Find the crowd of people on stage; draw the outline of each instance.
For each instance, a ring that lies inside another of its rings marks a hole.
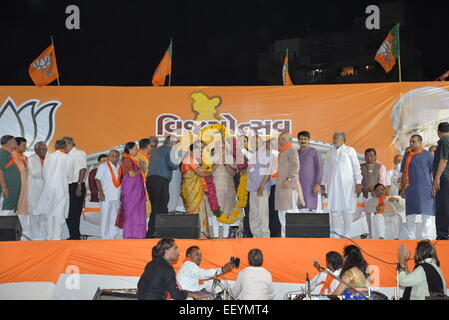
[[[87,173],[87,153],[77,148],[74,138],[66,137],[56,141],[53,152],[47,155],[47,147],[42,141],[34,144],[34,154],[27,158],[24,154],[27,149],[27,139],[6,135],[1,137],[0,168],[1,215],[19,215],[26,236],[34,240],[61,240],[63,226],[67,224],[70,239],[80,239],[80,220],[86,193],[86,179],[89,185],[90,201],[99,203],[101,214],[101,238],[106,239],[117,239],[119,227],[123,229],[123,238],[152,238],[156,236],[155,223],[157,215],[174,212],[181,206],[187,214],[198,214],[200,238],[228,238],[239,226],[243,237],[286,237],[286,214],[290,212],[314,213],[322,207],[331,214],[331,237],[368,237],[382,239],[387,237],[386,228],[390,228],[391,239],[399,239],[402,222],[401,214],[405,211],[406,221],[405,233],[408,239],[434,239],[431,216],[435,216],[437,239],[448,240],[449,234],[449,123],[445,122],[438,126],[439,144],[428,151],[423,148],[421,135],[410,136],[410,146],[403,155],[399,154],[394,157],[394,169],[387,171],[385,166],[377,161],[377,151],[371,147],[365,151],[365,163],[360,164],[355,149],[347,145],[345,132],[334,132],[332,145],[324,159],[319,151],[310,145],[311,134],[305,130],[297,134],[299,148],[294,147],[290,133],[284,132],[277,138],[252,137],[242,136],[222,141],[212,147],[199,140],[182,149],[177,136],[167,136],[160,147],[155,137],[141,139],[138,143],[127,142],[121,155],[117,149],[98,157],[98,167]],[[244,193],[248,198],[239,218],[234,224],[217,219],[210,200],[212,190],[206,182],[213,176],[215,200],[224,216],[231,217],[241,196],[239,187],[245,174],[247,178]],[[204,154],[206,150],[214,156],[214,163],[208,167],[204,162]],[[367,227],[358,230],[361,220],[365,219]],[[421,215],[421,225],[417,228],[416,215]],[[240,164],[237,160],[236,151],[244,158]]]
[[[219,268],[205,269],[201,268],[202,254],[200,247],[192,246],[187,249],[185,258],[177,274],[172,265],[178,261],[180,255],[175,239],[163,238],[152,248],[152,259],[146,266],[139,280],[137,288],[137,297],[142,300],[163,300],[167,299],[184,300],[188,298],[199,299],[213,299],[215,293],[227,289],[233,300],[273,300],[275,296],[272,276],[268,269],[263,267],[264,257],[263,252],[259,249],[251,249],[248,253],[248,267],[241,269],[232,288],[228,284],[217,286],[216,279],[208,289],[204,284],[205,280],[214,279],[240,266],[231,260]],[[380,299],[370,290],[371,284],[371,275],[366,261],[360,248],[354,245],[348,245],[343,248],[343,255],[335,251],[330,251],[325,255],[326,268],[321,267],[317,261],[313,262],[318,272],[309,282],[307,286],[309,292],[303,293],[303,298],[315,296],[331,298],[341,297],[346,300]],[[429,240],[421,240],[417,245],[413,259],[415,263],[414,271],[409,271],[407,262],[410,257],[410,253],[402,243],[398,249],[398,285],[404,289],[401,297],[397,291],[395,299],[412,300],[422,300],[430,296],[446,296],[446,283],[435,248]]]

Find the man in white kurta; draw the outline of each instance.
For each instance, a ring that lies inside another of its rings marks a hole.
[[[95,178],[98,190],[100,202],[101,226],[101,237],[104,239],[115,239],[118,229],[115,224],[120,204],[120,193],[121,193],[119,173],[119,164],[118,164],[120,155],[118,151],[112,150],[109,154],[109,161],[106,162],[99,165]]]
[[[353,216],[357,205],[357,198],[360,194],[362,190],[361,182],[362,180],[361,170],[355,149],[345,145],[346,136],[344,132],[336,132],[333,137],[333,147],[329,150],[324,164],[323,179],[328,195],[328,206],[331,216],[331,237],[338,238],[340,234],[346,237],[351,237],[351,228]],[[344,220],[344,229],[341,220],[341,216]]]
[[[74,164],[72,159],[65,151],[66,144],[64,140],[58,140],[56,143],[56,151],[48,155],[45,159],[42,174],[44,185],[42,194],[35,209],[35,215],[46,215],[47,219],[47,240],[61,240],[63,227],[69,214],[69,209],[70,199],[68,186],[70,182],[74,180]]]
[[[404,200],[399,197],[389,197],[387,196],[385,187],[381,184],[377,184],[374,188],[375,198],[370,199],[365,205],[365,211],[369,214],[373,213],[374,216],[372,224],[373,230],[373,239],[386,239],[386,225],[390,225],[392,237],[394,239],[399,239],[400,231],[400,227],[402,223],[402,218],[400,214],[405,208]]]
[[[387,173],[385,186],[387,190],[387,193],[391,196],[399,196],[400,180],[402,176],[401,169],[401,164],[403,160],[403,156],[399,154],[394,157],[394,165],[395,165],[394,169],[388,171]]]
[[[44,182],[42,174],[44,161],[47,152],[47,148],[44,142],[37,142],[34,147],[35,153],[28,158],[28,204],[31,222],[31,236],[32,240],[46,240],[46,215],[37,215],[35,211],[38,202],[42,194],[44,186]]]

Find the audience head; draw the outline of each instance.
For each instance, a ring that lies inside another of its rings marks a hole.
[[[100,154],[97,159],[99,165],[100,164],[108,161],[108,155],[104,154]]]
[[[116,166],[119,161],[120,157],[120,153],[116,150],[111,150],[109,153],[108,160]]]
[[[440,263],[435,248],[429,240],[423,240],[419,242],[418,243],[415,252],[414,258],[415,264],[416,265],[423,263],[426,259],[431,258],[435,260],[435,264],[440,267]]]
[[[162,238],[156,245],[154,251],[155,258],[156,257],[161,257],[165,259],[170,263],[173,263],[178,260],[179,256],[179,250],[177,245],[174,239],[168,238]]]
[[[62,138],[65,140],[66,144],[66,150],[68,154],[76,145],[75,140],[74,142],[73,138],[65,136],[65,137]]]
[[[342,275],[347,271],[354,267],[356,267],[362,271],[365,275],[366,277],[370,276],[367,273],[367,267],[368,265],[363,256],[361,252],[360,248],[354,245],[348,245],[344,247],[343,262],[343,267],[341,272],[341,276]]]
[[[189,258],[199,266],[202,260],[202,254],[199,247],[197,246],[192,246],[188,248],[186,252],[186,257]]]
[[[134,157],[137,155],[138,151],[138,150],[137,146],[135,142],[129,142],[125,144],[124,151],[125,154],[128,154]]]
[[[377,158],[377,153],[375,149],[374,148],[370,148],[365,150],[365,159],[366,163],[370,163],[371,164],[376,162]]]
[[[55,141],[55,148],[56,150],[59,149],[65,150],[67,153],[67,147],[66,140],[62,139]]]
[[[261,267],[263,264],[263,255],[261,250],[257,249],[253,249],[249,251],[248,256],[248,262],[250,266],[257,267]]]
[[[42,159],[44,159],[46,155],[47,151],[47,147],[45,143],[41,141],[39,142],[37,142],[34,147],[34,152],[35,150],[36,155]]]
[[[418,135],[412,135],[410,141],[410,146],[414,152],[415,152],[421,149],[422,147],[422,140],[423,142],[422,136]]]
[[[17,148],[17,144],[15,139],[14,136],[8,135],[4,135],[0,140],[0,142],[1,146],[9,149],[12,151],[16,149]]]
[[[342,268],[343,264],[343,259],[339,252],[331,251],[326,254],[326,266],[329,270],[334,271],[335,271]]]
[[[19,153],[24,153],[26,151],[27,147],[27,140],[25,138],[21,137],[16,137],[15,139],[17,144],[16,151]]]
[[[449,134],[449,123],[447,122],[443,122],[439,124],[438,127],[437,133],[439,138],[443,137],[444,136]]]
[[[344,132],[340,131],[336,131],[333,136],[333,145],[338,148],[345,144],[346,140],[346,135]]]
[[[309,147],[310,143],[310,133],[307,131],[302,131],[297,134],[298,142],[301,148],[305,148]]]

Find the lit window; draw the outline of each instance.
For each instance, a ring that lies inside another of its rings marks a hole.
[[[351,67],[344,67],[340,73],[340,76],[344,77],[347,76],[351,76],[355,74],[355,71],[353,66],[349,66]]]

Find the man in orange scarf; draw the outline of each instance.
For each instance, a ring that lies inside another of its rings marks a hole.
[[[379,239],[385,239],[386,229],[387,224],[391,226],[392,239],[399,239],[400,233],[400,227],[402,223],[402,218],[399,213],[404,212],[404,200],[396,197],[388,197],[387,195],[385,185],[378,183],[380,184],[375,185],[373,189],[375,197],[370,199],[365,205],[365,211],[369,214],[375,214],[372,225],[373,229],[372,238]]]
[[[121,172],[119,164],[120,155],[117,150],[111,150],[108,157],[108,161],[101,164],[99,166],[96,173],[95,180],[99,195],[101,216],[101,235],[103,239],[115,239],[118,229],[115,224],[120,204],[120,196],[121,192],[120,183],[120,174]]]
[[[402,180],[401,196],[406,199],[407,236],[409,240],[415,240],[417,237],[421,239],[434,239],[434,235],[430,234],[433,224],[431,217],[435,215],[435,200],[432,195],[432,189],[433,181],[432,177],[433,169],[433,155],[422,147],[422,137],[419,135],[413,135],[410,140],[410,145],[412,150],[405,155],[401,166]],[[421,215],[421,224],[418,232],[415,221],[417,215]]]

